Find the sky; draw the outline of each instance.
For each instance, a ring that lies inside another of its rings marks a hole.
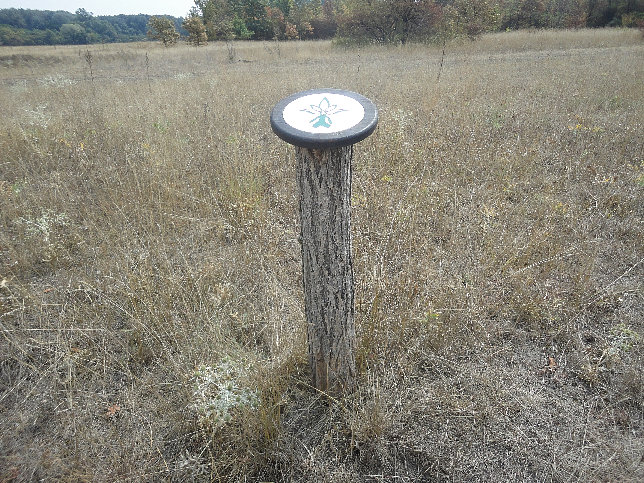
[[[77,9],[82,8],[97,15],[140,14],[160,15],[164,14],[179,17],[185,17],[190,9],[194,4],[194,0],[0,0],[0,8],[17,8],[41,10],[64,10],[74,13]]]

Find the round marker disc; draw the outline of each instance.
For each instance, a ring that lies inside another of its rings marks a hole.
[[[345,146],[359,142],[369,136],[374,130],[378,121],[377,108],[370,100],[359,94],[345,90],[331,89],[315,89],[294,94],[280,101],[273,109],[270,116],[271,126],[276,135],[290,144],[306,148],[319,149]]]

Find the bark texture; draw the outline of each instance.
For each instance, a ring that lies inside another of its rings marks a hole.
[[[355,388],[356,380],[355,350],[356,342],[354,319],[354,288],[351,252],[351,176],[352,146],[325,150],[314,150],[296,147],[297,177],[300,200],[301,236],[305,306],[308,328],[309,362],[312,371],[313,385],[320,390],[337,394],[349,392]]]

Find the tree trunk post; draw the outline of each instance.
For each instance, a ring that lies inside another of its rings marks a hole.
[[[355,384],[355,356],[354,289],[351,250],[351,179],[352,145],[339,148],[319,150],[296,147],[297,171],[301,229],[301,245],[306,318],[309,349],[309,362],[315,387],[324,391],[342,392],[351,390]]]
[[[377,111],[372,102],[356,93],[331,89],[319,89],[293,95],[279,102],[271,112],[271,126],[279,137],[296,146],[296,173],[299,196],[304,297],[307,328],[309,361],[313,386],[321,391],[337,394],[346,394],[356,388],[356,364],[355,360],[356,336],[354,321],[354,287],[351,248],[351,180],[353,144],[371,135],[377,124]]]

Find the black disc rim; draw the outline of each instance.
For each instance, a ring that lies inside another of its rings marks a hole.
[[[378,124],[378,111],[374,103],[360,94],[350,91],[338,89],[315,89],[296,93],[283,99],[276,104],[271,113],[270,120],[272,129],[277,136],[283,140],[296,146],[312,149],[325,149],[350,145],[357,143],[372,134]],[[300,130],[286,123],[283,116],[283,112],[286,106],[298,98],[310,95],[328,93],[341,95],[352,98],[360,103],[365,111],[363,119],[357,124],[348,129],[332,133],[311,133]]]

